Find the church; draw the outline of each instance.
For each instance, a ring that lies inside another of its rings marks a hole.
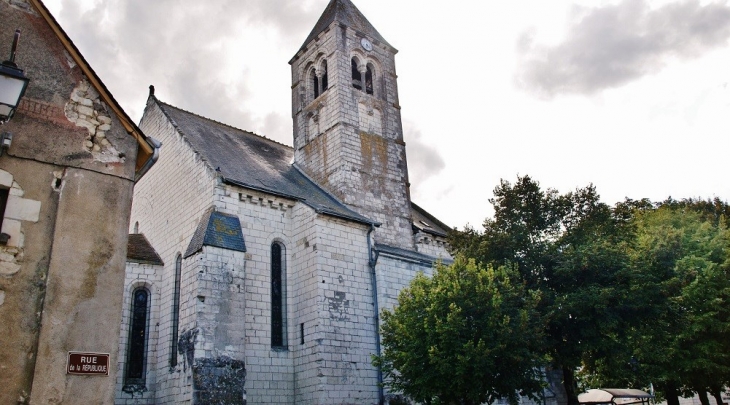
[[[291,59],[293,148],[176,107],[159,100],[152,86],[139,128],[162,145],[158,161],[135,186],[131,213],[115,398],[117,404],[372,404],[388,402],[392,395],[381,388],[382,374],[371,363],[371,356],[380,352],[379,312],[396,304],[397,294],[419,272],[430,273],[437,262],[451,263],[446,238],[449,227],[411,201],[395,68],[396,49],[380,35],[350,0],[331,0],[301,47]]]

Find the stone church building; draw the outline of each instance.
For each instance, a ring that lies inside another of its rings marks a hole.
[[[349,0],[332,0],[290,63],[292,71],[293,148],[161,102],[151,88],[140,129],[163,144],[160,159],[134,187],[116,393],[117,404],[285,404],[375,404],[388,398],[379,386],[382,375],[371,363],[371,355],[379,352],[378,312],[394,305],[398,291],[419,272],[430,273],[436,261],[451,262],[444,239],[449,228],[412,202],[395,70],[395,50]]]

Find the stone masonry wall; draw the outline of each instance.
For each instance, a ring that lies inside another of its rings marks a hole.
[[[172,299],[176,258],[179,254],[184,254],[192,236],[203,214],[214,204],[215,175],[182,138],[154,101],[149,101],[140,127],[144,133],[161,141],[163,146],[158,163],[136,184],[130,224],[131,229],[138,223],[138,233],[144,233],[165,264],[160,273],[160,299],[159,336],[155,350],[156,357],[150,357],[149,369],[154,371],[156,378],[155,391],[157,404],[163,404],[179,400],[192,401],[192,380],[188,381],[184,374],[185,363],[178,353],[178,365],[170,368]],[[182,271],[180,331],[194,321],[193,312],[185,317],[183,308],[188,308],[188,300],[196,297],[196,264],[192,257],[183,261]]]
[[[292,60],[292,88],[295,161],[306,173],[356,211],[382,224],[374,236],[377,242],[408,249],[415,249],[412,239],[408,174],[396,82],[393,50],[381,43],[375,43],[371,52],[364,51],[360,44],[363,33],[341,26],[335,22],[326,30],[302,53]],[[351,60],[354,56],[364,66],[368,64],[374,71],[374,95],[352,87]],[[311,74],[313,68],[323,72],[325,59],[329,88],[315,99]]]
[[[227,187],[223,198],[218,199],[217,205],[225,204],[226,212],[238,215],[241,223],[247,250],[245,256],[246,262],[245,299],[245,315],[242,319],[245,328],[241,331],[245,344],[246,372],[246,392],[249,403],[262,404],[294,403],[294,371],[292,349],[296,339],[297,329],[293,321],[295,309],[292,304],[292,295],[297,293],[297,288],[290,283],[298,269],[294,264],[292,257],[297,253],[297,247],[291,237],[292,219],[295,204],[293,201],[235,187]],[[271,245],[275,242],[280,243],[284,248],[282,252],[285,313],[285,349],[271,348]]]
[[[156,370],[153,366],[156,355],[157,343],[159,332],[160,304],[161,266],[146,264],[127,262],[125,276],[125,287],[123,293],[122,318],[120,332],[120,346],[117,367],[117,377],[114,404],[119,405],[154,405],[156,390]],[[139,287],[147,289],[150,294],[149,299],[149,307],[147,323],[147,360],[146,379],[144,387],[133,387],[125,385],[125,370],[129,341],[129,331],[131,322],[132,292]]]

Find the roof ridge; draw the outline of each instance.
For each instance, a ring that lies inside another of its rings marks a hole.
[[[154,95],[151,95],[157,103],[165,106],[170,107],[185,113],[199,118],[234,130],[246,133],[275,144],[283,146],[293,150],[293,147],[263,135],[258,134],[254,132],[239,128],[208,117],[203,116],[198,114],[162,101]]]

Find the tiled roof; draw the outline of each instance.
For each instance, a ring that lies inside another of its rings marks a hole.
[[[414,230],[432,234],[437,236],[446,237],[450,229],[449,227],[433,216],[414,203],[412,201],[411,206],[411,211]]]
[[[156,265],[164,265],[164,264],[160,257],[143,234],[130,234],[128,238],[127,261]]]
[[[300,49],[304,48],[318,35],[331,25],[332,22],[336,21],[344,25],[362,33],[377,41],[381,42],[395,50],[380,34],[350,0],[331,0],[325,9],[323,13],[306,39]]]
[[[184,256],[186,258],[199,251],[204,246],[213,246],[231,250],[245,252],[246,248],[239,218],[237,216],[216,212],[211,209],[204,214],[193,236]]]
[[[424,265],[431,266],[441,261],[442,263],[448,265],[454,261],[450,259],[439,258],[424,254],[419,252],[400,248],[382,244],[376,244],[375,249],[379,254],[383,254],[399,258],[400,259],[404,259]]]
[[[217,171],[224,182],[302,202],[313,208],[316,212],[368,224],[375,222],[350,209],[312,181],[293,165],[293,148],[252,133],[245,131],[196,115],[161,102],[154,98],[156,102],[180,133],[211,169]]]

